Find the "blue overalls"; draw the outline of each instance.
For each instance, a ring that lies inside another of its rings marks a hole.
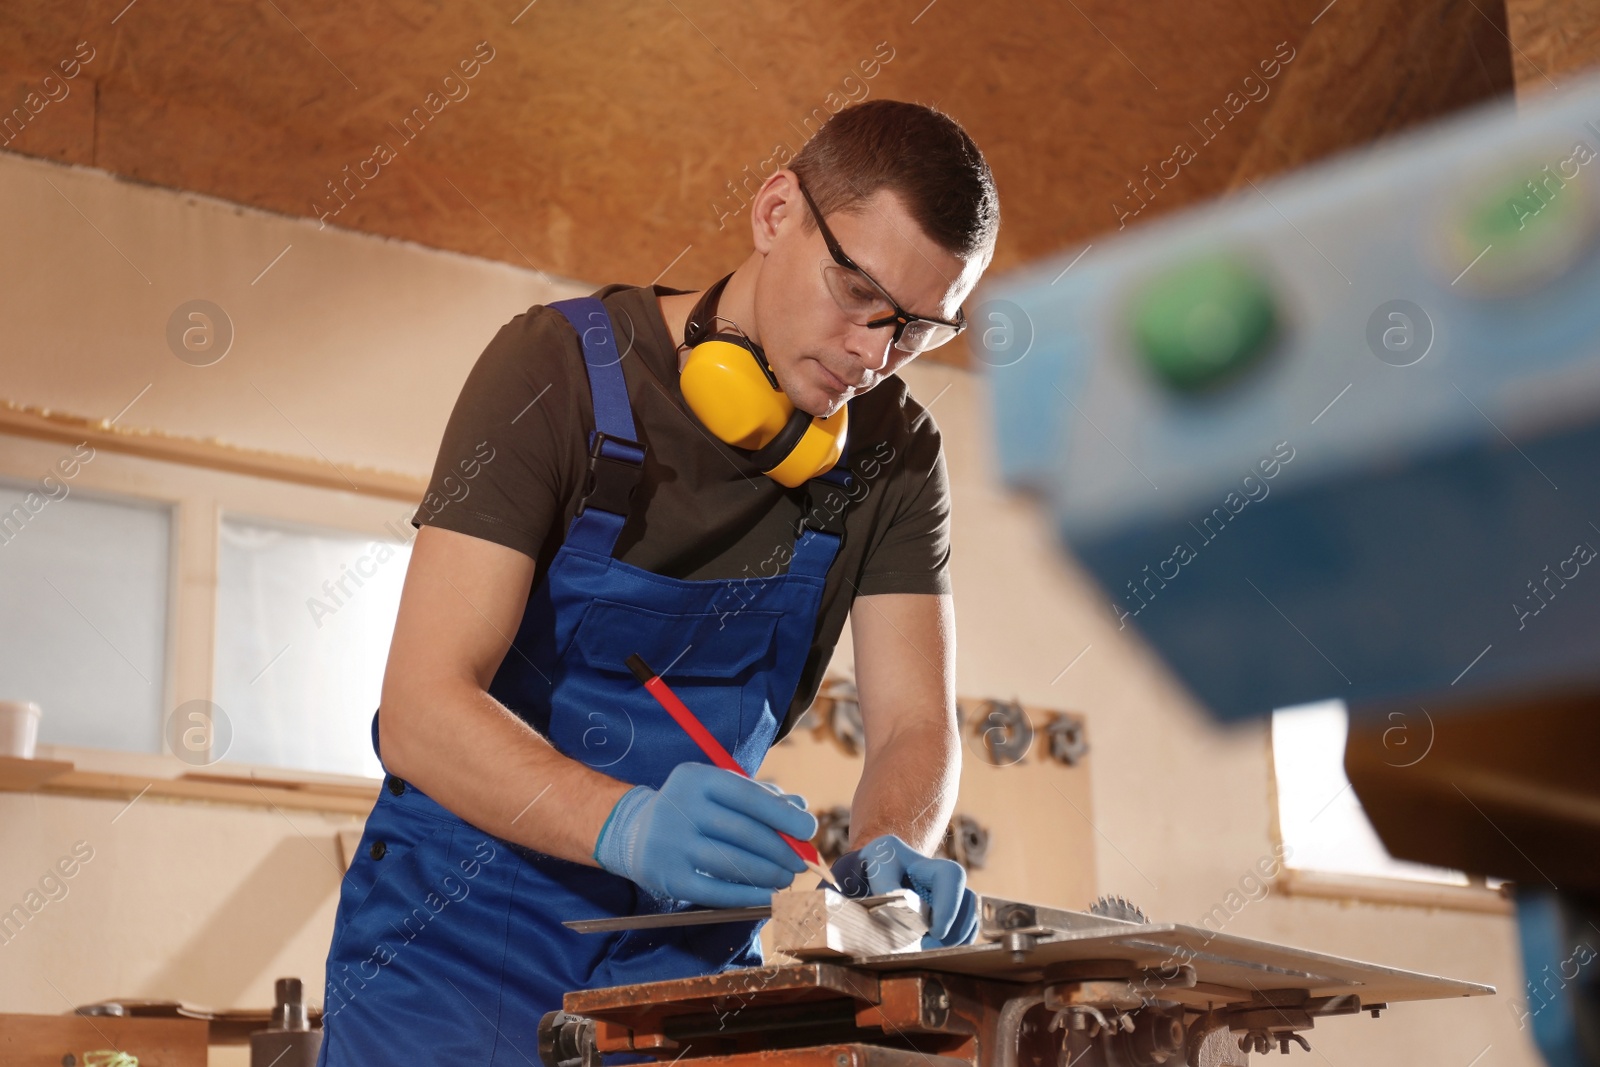
[[[679,910],[689,905],[655,898],[625,878],[524,848],[476,829],[409,784],[388,776],[342,886],[326,973],[325,1035],[318,1067],[394,1062],[460,1065],[538,1065],[537,1025],[567,991],[698,975],[760,963],[756,922],[582,935],[562,927],[563,920]],[[632,675],[625,659],[637,652],[662,676],[748,772],[755,774],[794,695],[814,634],[825,578],[843,533],[845,460],[812,484],[797,541],[773,547],[786,572],[773,577],[694,581],[668,578],[619,561],[612,556],[643,461],[609,318],[598,298],[553,303],[580,334],[595,416],[587,494],[550,566],[531,592],[518,633],[488,691],[569,756],[624,782],[659,787],[679,762],[708,760]],[[559,818],[563,800],[530,781],[522,819]]]

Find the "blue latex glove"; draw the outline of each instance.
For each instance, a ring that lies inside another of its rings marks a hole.
[[[708,764],[683,763],[673,770],[659,790],[637,785],[619,799],[597,839],[594,857],[603,869],[627,878],[659,897],[713,907],[745,907],[771,904],[771,891],[790,885],[795,875],[806,869],[803,861],[779,835],[779,830],[804,841],[816,834],[817,823],[798,797],[786,797],[773,788]]]
[[[852,898],[888,893],[899,888],[911,888],[928,904],[931,915],[929,930],[922,943],[924,949],[937,949],[970,943],[978,932],[977,896],[965,886],[965,870],[954,861],[923,855],[895,835],[882,835],[861,848],[841,856],[832,867],[837,886]]]

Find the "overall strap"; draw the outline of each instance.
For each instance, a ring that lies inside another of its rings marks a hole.
[[[845,443],[836,465],[806,481],[806,494],[799,535],[788,572],[824,578],[842,543],[845,531],[845,514],[856,486],[857,478],[848,468],[850,438],[847,433]]]
[[[588,480],[566,540],[573,547],[609,556],[627,518],[630,497],[641,476],[645,449],[636,439],[636,431],[611,321],[600,299],[592,296],[554,302],[548,306],[564,315],[578,333],[592,399],[595,428],[588,439]]]

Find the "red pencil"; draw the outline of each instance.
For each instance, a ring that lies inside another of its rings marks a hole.
[[[644,686],[716,766],[736,773],[746,778],[750,777],[713,735],[638,654],[631,654],[625,662]],[[834,885],[832,874],[821,864],[819,853],[811,843],[797,839],[780,831],[780,835],[806,864],[808,869],[829,885]]]

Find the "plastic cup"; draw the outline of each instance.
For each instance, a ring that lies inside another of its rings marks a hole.
[[[35,758],[38,730],[42,709],[36,702],[0,700],[0,755],[30,759]]]

